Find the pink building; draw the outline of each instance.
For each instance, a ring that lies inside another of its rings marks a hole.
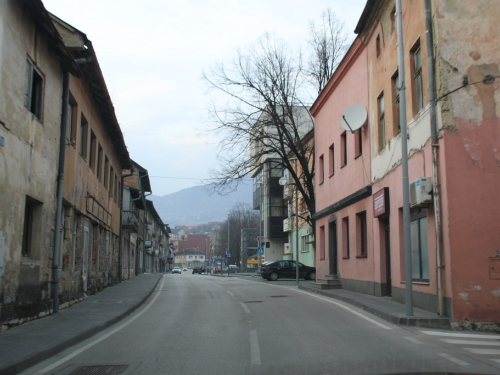
[[[499,103],[500,51],[497,46],[500,29],[496,26],[500,15],[500,1],[479,0],[474,3],[436,0],[430,2],[429,17],[426,27],[425,2],[402,2],[403,39],[404,51],[411,212],[410,216],[413,293],[414,306],[447,316],[456,324],[475,322],[477,326],[500,321],[500,225],[496,217],[500,203],[500,134]],[[403,236],[401,150],[398,80],[397,33],[394,0],[374,1],[369,0],[355,30],[358,37],[329,83],[313,105],[311,112],[315,118],[316,161],[318,168],[317,194],[316,235],[318,279],[337,272],[342,288],[368,294],[391,296],[393,300],[404,303],[405,278]],[[358,139],[348,132],[344,141],[340,117],[347,107],[356,102],[368,107],[368,120],[361,132],[362,154],[356,158]],[[347,154],[341,148],[347,143]],[[436,102],[429,99],[434,92]],[[429,46],[426,35],[431,35]]]
[[[344,112],[353,105],[358,104],[366,109],[368,105],[368,76],[366,47],[360,39],[356,39],[333,76],[312,107],[311,112],[315,119],[316,187],[316,253],[317,283],[319,287],[328,287],[324,281],[329,275],[339,276],[344,288],[367,293],[373,290],[374,280],[379,280],[380,276],[373,264],[372,217],[373,217],[370,154],[370,124],[366,124],[353,133],[344,129],[341,124]]]

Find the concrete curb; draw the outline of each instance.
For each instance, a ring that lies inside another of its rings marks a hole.
[[[162,275],[158,280],[153,287],[139,302],[119,315],[109,319],[109,320],[104,323],[91,327],[84,332],[50,347],[42,349],[41,351],[32,354],[28,357],[19,362],[0,369],[0,375],[15,375],[41,362],[46,359],[51,357],[87,339],[113,325],[123,319],[141,306],[152,294],[162,279]]]
[[[332,294],[318,289],[303,286],[299,286],[299,289],[345,302],[362,309],[382,319],[394,324],[402,326],[422,327],[440,329],[451,329],[450,318],[440,317],[431,318],[414,316],[412,317],[408,317],[403,314],[390,313],[374,307],[346,297]]]

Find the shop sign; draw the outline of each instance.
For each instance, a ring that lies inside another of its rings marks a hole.
[[[389,202],[389,188],[386,187],[384,188],[373,195],[373,207],[374,217],[379,217],[386,214],[389,214],[390,209]]]

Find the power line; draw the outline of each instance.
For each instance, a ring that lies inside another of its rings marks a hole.
[[[180,177],[162,176],[148,176],[151,178],[160,178],[169,179],[186,180],[196,180],[200,181],[202,179],[200,178],[189,178],[191,177],[186,178]]]

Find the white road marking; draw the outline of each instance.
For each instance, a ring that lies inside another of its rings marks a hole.
[[[500,355],[500,350],[498,349],[479,348],[463,348],[466,350],[474,354],[491,355]]]
[[[250,311],[246,305],[244,303],[240,302],[239,303],[245,312],[246,313],[250,313]]]
[[[422,333],[427,334],[425,335],[436,336],[454,337],[471,338],[478,338],[485,339],[498,340],[500,336],[486,335],[473,334],[461,333],[451,333],[447,332],[431,331],[419,331]]]
[[[34,375],[41,375],[47,373],[55,368],[80,354],[95,345],[101,342],[127,326],[137,319],[144,313],[153,305],[160,295],[161,290],[163,286],[165,280],[165,276],[162,276],[162,283],[153,299],[150,303],[139,312],[130,319],[121,325],[104,335],[84,346],[70,354],[48,366],[41,370],[37,371]]]
[[[500,364],[500,359],[493,359],[491,360]]]
[[[438,353],[438,355],[450,361],[462,366],[470,366],[470,364],[464,361],[458,359],[448,354],[444,353]]]
[[[231,292],[227,290],[225,291],[230,294],[232,296],[233,296],[235,295]]]
[[[388,330],[392,330],[392,328],[377,321],[368,317],[361,313],[356,311],[355,310],[336,301],[331,299],[322,297],[314,294],[297,289],[296,291],[299,292],[307,294],[311,296],[336,305],[362,318],[380,327]]]
[[[255,330],[251,330],[250,332],[250,336],[251,356],[251,364],[254,365],[260,365],[261,363],[260,352],[258,340],[257,333]]]
[[[415,344],[423,344],[422,342],[412,337],[408,336],[407,337],[403,337],[406,339],[411,342]]]
[[[452,344],[477,345],[480,346],[500,346],[500,342],[482,341],[467,340],[453,339],[440,339],[440,341],[441,341]]]

